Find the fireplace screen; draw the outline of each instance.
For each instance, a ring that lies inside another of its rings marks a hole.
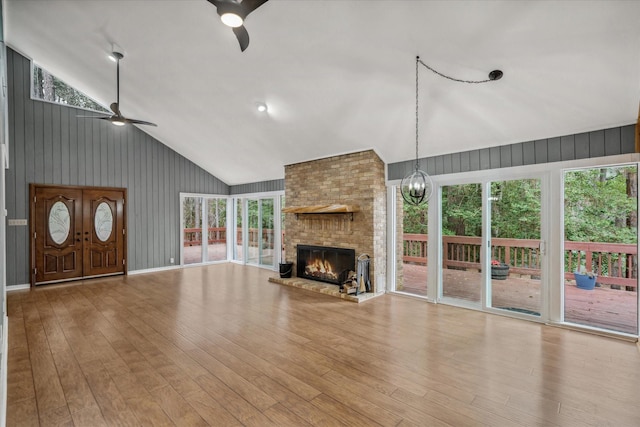
[[[347,279],[349,272],[354,270],[355,266],[355,250],[351,249],[315,246],[297,245],[297,277],[325,282],[340,285]]]

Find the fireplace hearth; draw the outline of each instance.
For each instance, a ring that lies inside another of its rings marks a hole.
[[[350,271],[354,271],[355,267],[355,249],[349,249],[319,246],[297,245],[297,277],[329,283],[340,286],[348,277]]]

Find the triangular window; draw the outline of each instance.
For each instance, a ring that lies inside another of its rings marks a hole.
[[[86,95],[70,86],[44,69],[32,62],[32,98],[34,99],[66,105],[94,111],[105,112],[110,111]]]

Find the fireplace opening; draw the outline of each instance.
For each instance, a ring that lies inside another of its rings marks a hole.
[[[354,270],[355,266],[355,249],[349,249],[318,246],[297,245],[297,277],[319,281],[337,285],[341,285],[348,278],[349,272]]]

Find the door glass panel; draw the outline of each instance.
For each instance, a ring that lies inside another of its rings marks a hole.
[[[404,292],[416,295],[427,296],[427,258],[428,202],[418,206],[414,206],[405,202],[400,193],[400,187],[396,188],[396,205],[399,212],[396,212],[398,235],[402,244],[398,246],[396,273],[396,291]]]
[[[274,219],[274,198],[260,199],[260,217],[261,233],[260,256],[260,265],[274,265],[275,234],[274,231],[275,226]]]
[[[208,261],[219,261],[227,259],[227,247],[226,224],[226,199],[207,199],[208,215],[208,249],[207,253]]]
[[[70,232],[70,213],[68,208],[64,203],[57,201],[52,206],[49,213],[48,224],[49,233],[52,240],[59,245],[66,241]]]
[[[491,217],[491,281],[489,306],[510,311],[540,316],[541,298],[541,282],[540,275],[541,263],[539,250],[540,246],[540,206],[541,200],[540,179],[524,179],[496,182],[491,182],[491,194],[489,198]]]
[[[188,264],[201,263],[203,258],[202,253],[202,198],[198,197],[185,197],[183,200],[183,239],[184,249],[183,247],[184,264]]]
[[[442,186],[442,292],[445,297],[480,303],[481,299],[481,291],[483,284],[483,277],[481,271],[482,213],[482,186],[478,184],[466,184],[460,185]]]
[[[259,260],[259,248],[261,240],[259,235],[260,231],[259,222],[259,205],[258,200],[252,199],[248,199],[247,204],[248,237],[247,244],[247,263],[254,264],[258,264]]]
[[[241,261],[244,259],[242,226],[243,224],[242,216],[243,208],[242,210],[243,203],[243,199],[237,199],[235,205],[235,211],[236,225],[234,251],[234,260]]]
[[[110,206],[105,202],[101,202],[96,209],[94,221],[95,232],[98,239],[103,242],[107,241],[111,235],[113,228],[113,214]]]
[[[637,166],[607,167],[568,171],[564,175],[564,320],[571,323],[638,335],[638,303],[637,272],[638,268],[637,245]]]

